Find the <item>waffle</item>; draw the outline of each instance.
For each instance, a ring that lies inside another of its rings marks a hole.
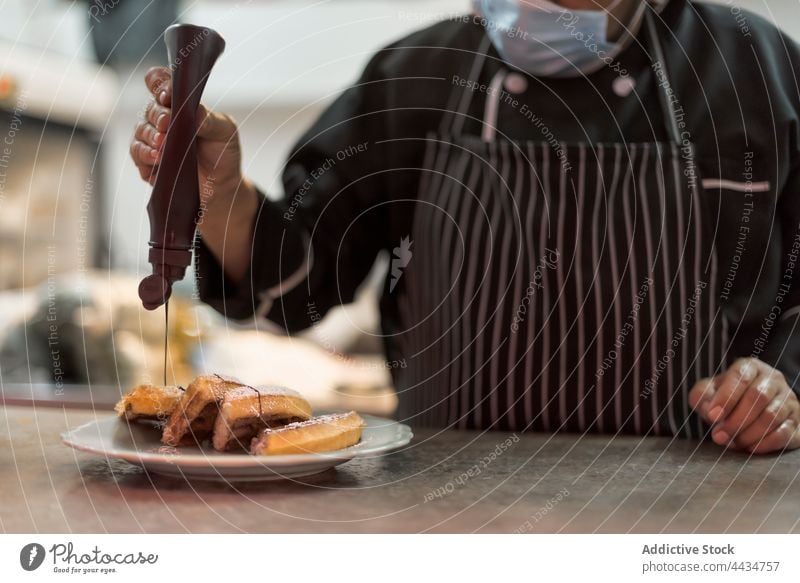
[[[174,446],[196,442],[198,443],[211,436],[220,406],[226,393],[245,385],[237,379],[215,375],[200,375],[188,386],[180,402],[173,412],[164,428],[161,440],[164,444]]]
[[[257,455],[276,455],[313,453],[337,450],[354,445],[360,441],[364,424],[363,420],[357,413],[352,412],[319,416],[306,421],[292,423],[281,427],[264,429],[251,443],[251,453]]]
[[[122,398],[115,406],[115,410],[120,417],[130,421],[135,420],[148,420],[165,421],[175,409],[183,396],[184,389],[176,386],[169,386],[163,387],[146,384],[142,384],[135,387],[126,394]]]
[[[278,386],[259,386],[255,387],[245,386],[228,391],[224,396],[213,428],[213,445],[216,450],[223,451],[244,447],[246,449],[258,432],[265,428],[282,426],[288,423],[311,419],[311,406],[299,393],[287,388]]]

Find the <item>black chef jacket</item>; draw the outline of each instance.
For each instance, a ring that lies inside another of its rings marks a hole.
[[[254,229],[250,271],[241,286],[232,285],[201,240],[198,245],[197,270],[200,298],[231,319],[244,320],[262,315],[291,333],[312,326],[331,307],[350,302],[382,249],[391,253],[411,231],[423,151],[421,138],[438,127],[444,113],[453,109],[453,90],[486,35],[477,19],[467,16],[443,21],[385,47],[371,59],[360,78],[333,103],[299,141],[286,163],[283,177],[286,195],[276,202],[263,197]],[[720,301],[731,328],[732,356],[754,355],[781,370],[797,392],[800,361],[798,262],[800,251],[800,53],[796,44],[777,28],[756,15],[721,5],[672,0],[662,10],[657,27],[682,115],[695,145],[700,175],[711,182],[703,191],[716,218],[715,239],[719,254]],[[517,97],[534,109],[542,124],[563,142],[645,142],[668,141],[644,27],[616,64],[584,77],[564,79],[528,78],[527,88]],[[401,325],[388,274],[380,306],[387,360],[399,362],[405,359],[393,337]],[[497,134],[515,140],[543,139],[538,129],[501,99]],[[479,135],[486,93],[472,86],[457,91],[474,91],[465,132]],[[477,81],[488,86],[502,62],[493,47]],[[636,84],[628,95],[614,88],[622,69]]]

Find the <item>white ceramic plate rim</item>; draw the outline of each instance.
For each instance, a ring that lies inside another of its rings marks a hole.
[[[143,452],[133,449],[123,449],[88,446],[83,439],[76,440],[76,435],[81,431],[91,427],[123,422],[117,416],[112,416],[96,419],[61,433],[62,442],[66,445],[82,452],[124,460],[136,464],[167,463],[178,466],[234,468],[292,466],[316,463],[327,461],[346,461],[359,457],[366,457],[391,451],[407,445],[414,436],[409,426],[388,419],[361,414],[367,425],[365,430],[391,427],[397,431],[398,437],[390,441],[372,446],[361,444],[330,452],[301,454],[266,456],[257,456],[244,453],[234,453],[214,455],[208,455],[201,453],[171,453]]]

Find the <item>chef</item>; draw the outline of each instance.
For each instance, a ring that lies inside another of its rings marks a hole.
[[[199,224],[197,263],[200,297],[231,319],[266,319],[292,333],[311,326],[332,307],[352,301],[380,251],[391,256],[379,306],[387,361],[406,363],[392,369],[401,418],[418,426],[617,433],[712,439],[722,447],[758,454],[800,447],[798,391],[800,370],[800,125],[800,50],[784,33],[758,17],[727,6],[677,0],[479,0],[470,14],[444,20],[381,49],[369,62],[359,80],[335,100],[297,144],[283,168],[284,198],[272,201],[242,173],[236,123],[229,116],[202,108],[198,133],[203,216]],[[153,182],[170,117],[170,71],[155,67],[145,77],[153,97],[130,148],[143,179]]]

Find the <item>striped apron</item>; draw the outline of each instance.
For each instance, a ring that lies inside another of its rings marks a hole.
[[[416,425],[445,427],[700,436],[706,432],[701,420],[689,410],[688,391],[696,380],[717,373],[725,364],[728,341],[727,325],[718,305],[719,289],[712,217],[699,189],[700,180],[692,146],[682,139],[670,100],[668,76],[661,84],[660,99],[671,143],[564,143],[505,140],[494,136],[500,88],[510,71],[502,69],[492,81],[493,92],[487,96],[481,138],[462,133],[472,91],[461,93],[439,132],[427,136],[424,167],[413,225],[413,256],[395,293],[404,329],[397,337],[408,366],[395,372],[399,401],[398,415]],[[660,42],[649,14],[647,23],[656,58],[661,58]],[[470,79],[477,79],[487,52],[482,49],[471,66]]]

